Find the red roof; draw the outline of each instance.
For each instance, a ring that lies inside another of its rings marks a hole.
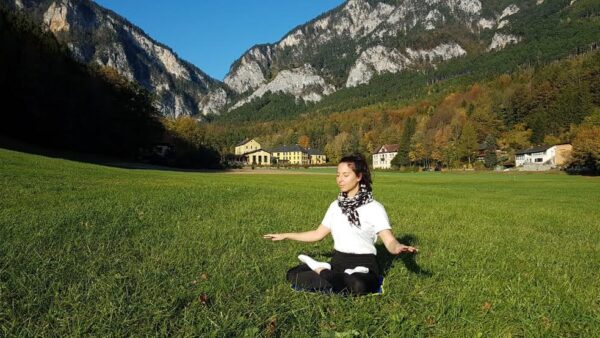
[[[380,149],[379,147],[375,153],[388,153],[397,152],[399,148],[399,145],[397,144],[385,144],[380,147]]]

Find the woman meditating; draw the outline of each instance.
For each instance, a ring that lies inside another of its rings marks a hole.
[[[320,226],[315,230],[298,233],[265,234],[263,238],[275,241],[286,239],[307,242],[320,241],[331,232],[334,242],[334,252],[330,263],[317,261],[305,255],[297,256],[303,264],[288,270],[287,279],[297,288],[307,290],[317,290],[349,293],[359,295],[377,292],[381,274],[376,258],[376,249],[374,245],[378,236],[391,254],[416,253],[417,248],[400,244],[393,235],[385,209],[381,204],[373,199],[371,186],[372,182],[368,166],[362,155],[352,155],[342,158],[337,168],[337,181],[340,191],[337,200],[331,203]]]

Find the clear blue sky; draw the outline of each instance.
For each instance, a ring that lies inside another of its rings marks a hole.
[[[99,5],[112,10],[142,29],[154,39],[168,46],[183,59],[195,65],[210,76],[222,81],[232,63],[248,49],[255,44],[276,42],[292,29],[341,4],[345,0],[170,0],[95,0]]]

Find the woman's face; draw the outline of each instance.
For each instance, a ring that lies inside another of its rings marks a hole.
[[[362,174],[356,175],[351,167],[346,163],[343,162],[338,165],[337,170],[337,174],[336,181],[339,188],[341,192],[346,192],[351,197],[355,195],[359,188],[359,184],[362,177]]]

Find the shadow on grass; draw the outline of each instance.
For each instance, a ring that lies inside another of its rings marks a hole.
[[[430,277],[434,274],[431,271],[421,268],[416,261],[417,255],[407,253],[396,256],[389,253],[382,242],[375,245],[378,253],[377,258],[383,276],[386,276],[388,272],[392,267],[395,261],[400,260],[409,272],[416,274],[423,277]],[[416,237],[412,235],[406,235],[397,239],[401,244],[413,246],[416,244]]]
[[[0,135],[0,148],[19,152],[72,161],[126,169],[154,170],[184,172],[192,172],[215,173],[226,172],[231,171],[226,169],[212,169],[196,168],[174,167],[143,162],[125,158],[101,154],[79,152],[72,150],[53,148],[49,148],[29,143],[2,135]]]

